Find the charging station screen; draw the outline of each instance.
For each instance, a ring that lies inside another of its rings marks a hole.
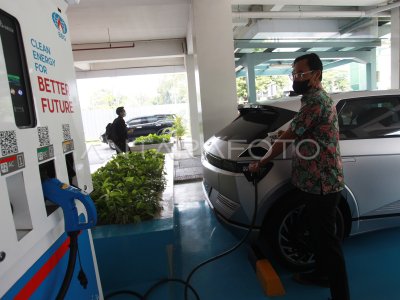
[[[15,120],[17,127],[24,128],[34,127],[36,123],[34,112],[33,99],[27,70],[27,66],[25,56],[22,40],[22,36],[18,21],[12,16],[0,9],[0,34],[5,61],[7,74],[12,102]]]

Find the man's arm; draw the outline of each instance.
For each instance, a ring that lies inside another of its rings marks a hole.
[[[293,132],[290,127],[275,141],[275,142],[264,156],[258,162],[254,162],[249,165],[249,170],[252,172],[256,172],[258,171],[260,167],[264,166],[267,164],[274,158],[283,152],[284,147],[296,137],[296,136]]]

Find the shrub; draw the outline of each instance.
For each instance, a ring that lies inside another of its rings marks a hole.
[[[141,136],[135,139],[134,143],[135,145],[148,144],[154,144],[167,143],[170,141],[171,135],[167,134],[158,135],[156,134],[150,134],[146,136]]]
[[[98,212],[99,225],[106,224],[118,224],[137,223],[143,220],[152,219],[160,212],[161,208],[160,199],[166,183],[164,175],[164,154],[158,152],[154,150],[148,150],[144,152],[121,153],[117,155],[104,166],[98,169],[92,176],[94,190],[91,195]]]
[[[173,132],[177,139],[181,139],[186,133],[187,130],[183,120],[183,117],[181,116],[176,116],[172,127]]]
[[[175,118],[173,120],[173,124],[171,127],[163,129],[166,131],[167,130],[173,134],[171,135],[174,135],[176,139],[178,148],[182,149],[182,137],[186,134],[187,130],[183,120],[183,117],[181,116],[175,116]]]

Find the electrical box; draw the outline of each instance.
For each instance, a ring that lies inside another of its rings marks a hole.
[[[0,0],[0,192],[0,299],[54,299],[63,278],[68,257],[68,239],[64,231],[63,213],[60,208],[44,199],[41,182],[48,178],[56,178],[65,183],[75,186],[88,193],[93,189],[87,156],[81,115],[74,69],[68,22],[66,15],[67,3],[61,0],[38,0],[34,1],[18,0]],[[83,231],[79,238],[79,246],[81,262],[89,280],[88,288],[84,289],[73,281],[71,285],[71,292],[67,294],[67,299],[102,299],[101,289],[90,231]],[[81,217],[85,217],[83,206],[77,206]]]

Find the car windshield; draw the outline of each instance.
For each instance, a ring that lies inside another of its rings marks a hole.
[[[255,140],[265,138],[269,132],[275,131],[293,118],[296,112],[280,108],[269,106],[263,106],[260,108],[244,108],[240,110],[240,116],[236,118],[233,122],[214,135],[218,138],[227,141],[231,141],[233,140],[239,143],[250,143]]]
[[[168,114],[166,115],[155,115],[139,117],[134,118],[130,119],[127,121],[125,122],[129,125],[135,125],[140,124],[151,123],[159,121],[173,121],[174,115],[172,114]]]

